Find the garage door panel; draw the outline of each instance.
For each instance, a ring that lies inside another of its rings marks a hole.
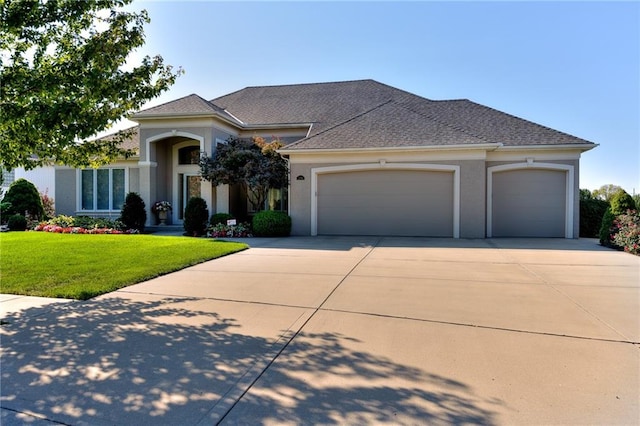
[[[381,171],[377,170],[326,174],[318,176],[317,207],[318,233],[332,235],[378,235],[433,236],[451,237],[453,232],[453,173],[445,172],[395,170]]]
[[[557,170],[527,169],[493,173],[492,206],[492,234],[496,237],[565,237],[566,197],[566,172]]]

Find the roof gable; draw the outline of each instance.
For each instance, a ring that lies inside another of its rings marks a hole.
[[[225,118],[237,121],[236,119],[228,114],[222,109],[213,104],[196,94],[193,94],[153,107],[140,111],[133,116],[134,119],[145,118],[153,118],[169,116],[191,116],[214,115],[224,116]]]

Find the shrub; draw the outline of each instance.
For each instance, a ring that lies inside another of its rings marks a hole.
[[[63,215],[59,215],[55,217],[46,222],[51,225],[55,225],[63,227],[70,227],[75,225],[75,218],[70,216]],[[78,219],[80,218],[79,216]],[[77,225],[80,226],[82,225]]]
[[[611,199],[610,207],[608,208],[603,216],[599,234],[600,244],[605,246],[616,247],[613,238],[618,229],[614,225],[615,217],[627,212],[627,210],[635,210],[635,202],[631,196],[623,190],[616,192]]]
[[[41,200],[43,207],[44,215],[44,219],[49,219],[54,217],[55,215],[55,206],[54,199],[50,197],[49,198],[48,191],[46,191],[45,194],[40,194]]]
[[[205,234],[207,225],[208,215],[208,210],[206,202],[202,197],[193,197],[189,199],[185,208],[183,224],[186,235],[193,236],[200,236]]]
[[[121,215],[119,219],[124,225],[125,229],[133,229],[143,233],[145,224],[147,218],[145,204],[141,197],[136,192],[129,192],[127,195],[121,211]]]
[[[217,213],[212,215],[209,221],[210,226],[214,226],[220,224],[226,225],[228,220],[235,218],[231,215],[227,213]]]
[[[270,237],[285,236],[289,236],[291,229],[291,218],[285,213],[281,211],[260,211],[254,215],[252,222],[253,231],[256,236]]]
[[[627,212],[616,217],[614,224],[616,231],[613,238],[613,243],[617,246],[622,248],[627,252],[637,255],[640,255],[640,212],[629,210]]]
[[[27,228],[27,219],[23,216],[19,214],[15,214],[11,216],[10,215],[8,222],[8,227],[10,231],[25,231]]]
[[[580,237],[587,238],[596,238],[599,236],[599,232],[604,214],[609,206],[607,202],[603,200],[590,198],[592,199],[580,199]]]
[[[2,201],[3,203],[10,203],[10,206],[2,213],[9,215],[19,214],[24,216],[25,214],[30,216],[35,219],[40,219],[44,217],[44,210],[39,192],[33,184],[25,179],[21,178],[12,183]]]

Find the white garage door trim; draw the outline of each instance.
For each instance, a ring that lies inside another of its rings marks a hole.
[[[565,217],[565,238],[574,238],[573,225],[574,219],[574,167],[570,165],[547,163],[535,163],[531,161],[524,163],[507,164],[503,165],[487,167],[487,198],[486,202],[487,206],[486,226],[487,238],[492,238],[492,218],[493,208],[492,204],[493,194],[493,174],[506,171],[525,169],[537,169],[560,170],[566,172]]]
[[[317,193],[318,175],[334,173],[357,171],[380,170],[410,170],[433,171],[442,171],[453,172],[453,238],[459,238],[460,220],[460,166],[452,165],[428,164],[398,163],[387,163],[383,160],[378,163],[372,163],[311,168],[311,236],[317,236],[318,221],[317,202]]]

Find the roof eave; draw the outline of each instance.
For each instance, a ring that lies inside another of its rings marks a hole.
[[[578,150],[582,152],[585,152],[597,147],[600,144],[590,143],[578,143],[574,144],[558,144],[536,145],[523,145],[511,146],[503,145],[498,149],[501,151],[506,151],[537,150],[568,150],[566,149]]]
[[[308,149],[290,149],[284,148],[277,150],[278,153],[287,155],[296,154],[316,154],[339,153],[343,154],[363,152],[369,152],[382,151],[386,152],[403,151],[436,151],[459,150],[494,150],[499,148],[503,145],[499,143],[485,143],[483,144],[468,144],[446,145],[414,146],[380,147],[354,148]]]

